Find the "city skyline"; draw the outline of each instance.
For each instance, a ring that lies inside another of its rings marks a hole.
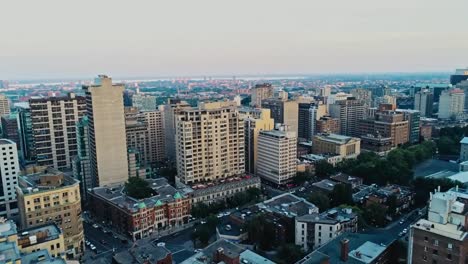
[[[270,1],[220,3],[216,1],[200,1],[184,4],[149,1],[133,4],[117,1],[83,2],[65,5],[59,1],[47,1],[39,3],[29,3],[29,8],[25,9],[18,3],[8,3],[5,7],[9,10],[0,19],[1,24],[7,25],[0,32],[5,37],[0,46],[0,79],[81,78],[87,76],[94,76],[96,72],[117,76],[182,76],[306,74],[383,72],[448,72],[455,68],[465,67],[468,56],[468,37],[462,34],[466,18],[463,13],[468,5],[465,1],[454,1],[449,5],[440,1],[394,1],[382,4],[366,0],[352,3],[330,3],[323,1],[298,1],[293,4]]]

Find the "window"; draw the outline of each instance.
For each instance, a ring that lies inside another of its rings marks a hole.
[[[426,242],[428,242],[428,237],[426,235],[424,238],[425,243]]]
[[[448,242],[447,248],[450,250],[454,249],[453,248],[453,244],[449,243]]]
[[[432,253],[434,254],[432,255],[438,255],[438,250],[434,249]]]
[[[438,240],[434,240],[434,246],[438,246],[439,243]]]
[[[447,258],[448,260],[452,260],[452,256],[449,252],[449,254],[447,254]]]

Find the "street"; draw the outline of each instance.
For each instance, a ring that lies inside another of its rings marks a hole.
[[[131,245],[127,243],[123,243],[119,238],[114,237],[114,233],[110,232],[106,234],[101,227],[95,228],[90,223],[83,222],[85,236],[85,240],[88,241],[96,247],[96,251],[94,253],[89,246],[86,246],[86,250],[83,259],[85,263],[91,263],[98,259],[99,259],[101,263],[112,263],[112,255],[114,251],[117,252],[128,249]]]

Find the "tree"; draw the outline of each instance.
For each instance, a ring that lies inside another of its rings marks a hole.
[[[333,174],[335,171],[334,167],[331,164],[324,160],[321,160],[315,164],[315,173],[318,177],[323,178],[325,178]]]
[[[336,184],[330,194],[330,197],[332,206],[338,206],[343,204],[352,205],[354,204],[352,196],[353,192],[352,191],[351,185],[347,184]]]
[[[306,172],[297,172],[296,176],[292,178],[292,183],[296,185],[300,185],[307,181],[311,180],[313,176]]]
[[[130,177],[126,183],[125,184],[125,190],[128,196],[132,197],[136,199],[142,199],[150,197],[154,195],[155,193],[151,187],[149,187],[149,183],[143,179],[136,177]]]
[[[387,208],[384,206],[380,204],[376,203],[371,203],[365,208],[364,213],[365,211],[364,217],[366,218],[366,222],[368,223],[372,223],[378,226],[384,226],[386,222]]]
[[[260,247],[260,249],[264,250],[268,250],[272,248],[275,241],[275,235],[276,231],[273,223],[269,221],[267,221],[264,215],[259,215],[247,222],[247,228],[248,232],[249,240]]]
[[[414,179],[411,183],[411,185],[415,191],[415,202],[416,206],[421,206],[426,205],[429,198],[431,192],[440,187],[440,191],[444,192],[456,186],[462,186],[463,184],[457,181],[453,181],[447,178],[429,178],[419,177]]]
[[[330,200],[328,196],[320,192],[313,192],[309,197],[308,201],[312,203],[318,207],[320,212],[322,212],[330,208]]]
[[[278,253],[278,258],[277,262],[286,264],[298,262],[297,261],[304,257],[305,254],[302,249],[298,246],[294,244],[284,244],[280,246]]]

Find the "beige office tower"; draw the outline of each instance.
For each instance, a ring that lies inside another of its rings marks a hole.
[[[239,110],[241,116],[244,120],[245,130],[245,171],[252,174],[256,174],[257,170],[258,146],[258,138],[260,131],[266,131],[274,129],[274,120],[271,118],[269,109],[249,108],[243,108]]]
[[[228,177],[245,173],[244,148],[244,123],[237,109],[235,102],[215,102],[213,103],[200,103],[197,108],[193,108],[181,109],[176,118],[176,136],[177,170],[179,179],[182,183],[189,184],[193,184],[201,182],[220,180]]]
[[[253,88],[251,90],[251,101],[250,105],[253,107],[261,107],[262,105],[262,101],[266,99],[273,98],[274,96],[274,88],[271,84],[267,83],[263,83],[265,84],[258,84]]]
[[[33,142],[35,154],[35,159],[38,165],[43,166],[50,166],[60,170],[70,169],[72,166],[72,158],[77,155],[77,143],[76,124],[80,118],[84,116],[86,111],[86,102],[84,97],[71,93],[66,96],[59,97],[33,98],[29,99],[30,112],[32,125]]]
[[[127,150],[123,100],[124,85],[120,84],[112,85],[112,79],[104,75],[100,75],[96,80],[96,84],[82,87],[86,91],[87,113],[89,120],[90,150],[91,173],[96,186],[102,186],[118,184],[125,182],[128,178]]]
[[[166,105],[161,106],[160,109],[163,113],[164,121],[163,126],[164,124],[164,141],[166,158],[170,163],[175,164],[176,162],[176,142],[175,138],[176,130],[176,117],[179,112],[183,109],[187,108],[191,108],[187,102],[176,99],[171,98]]]
[[[0,116],[9,115],[10,113],[10,106],[8,98],[3,94],[0,94]]]
[[[287,126],[289,131],[295,132],[296,137],[298,134],[298,113],[299,113],[297,100],[290,100],[284,101],[280,99],[266,99],[262,101],[262,108],[270,109],[271,113],[271,116],[274,120],[275,124],[283,124]]]
[[[127,144],[127,151],[132,150],[137,153],[140,164],[143,165],[149,164],[148,157],[149,156],[148,131],[147,124],[144,119],[144,115],[135,107],[124,107],[125,117],[126,140]]]
[[[147,137],[149,149],[148,150],[148,159],[151,163],[155,163],[159,162],[164,161],[165,157],[165,146],[164,142],[165,138],[164,131],[164,127],[163,112],[158,110],[153,111],[147,111],[143,112],[145,120],[147,124],[148,133]]]
[[[65,241],[65,252],[70,256],[75,257],[82,254],[84,249],[84,234],[82,221],[81,217],[82,213],[79,181],[71,177],[64,175],[61,171],[51,168],[49,168],[41,172],[19,177],[19,185],[16,189],[22,229],[40,226],[53,223],[57,224],[63,232]]]
[[[257,174],[262,178],[277,185],[283,185],[291,181],[292,178],[296,176],[297,167],[297,163],[296,159],[297,155],[297,140],[295,132],[291,131],[287,131],[287,126],[284,126],[279,129],[281,130],[262,131],[259,133],[258,142]]]

